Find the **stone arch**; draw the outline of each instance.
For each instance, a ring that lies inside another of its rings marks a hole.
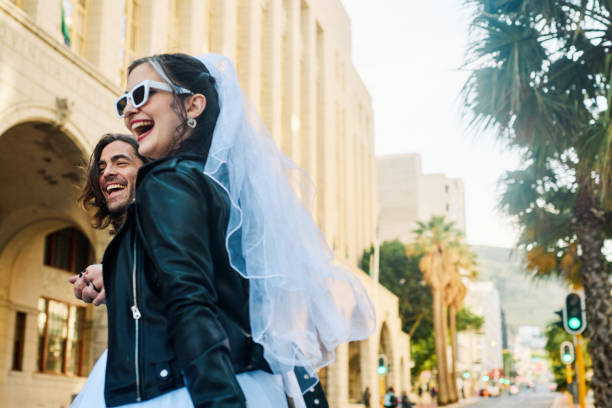
[[[31,121],[20,123],[6,129],[0,136],[0,196],[4,198],[0,204],[0,251],[13,235],[28,225],[47,219],[63,219],[81,225],[86,232],[89,224],[87,216],[82,210],[74,211],[79,208],[76,201],[83,178],[82,168],[87,162],[89,154],[82,143],[76,143],[74,135],[48,122],[40,121]]]
[[[8,127],[0,120],[0,167],[0,257],[0,299],[7,298],[11,284],[11,273],[19,256],[33,245],[41,245],[45,235],[55,229],[71,226],[76,227],[85,234],[92,245],[97,259],[101,257],[102,250],[108,240],[108,234],[91,229],[88,215],[78,206],[77,199],[83,180],[83,168],[89,157],[82,139],[69,132],[50,123],[52,110],[41,107],[28,106],[23,109],[10,109],[12,123],[18,123]],[[44,120],[21,121],[29,117],[39,117]]]
[[[386,373],[381,375],[379,374],[381,390],[380,391],[380,395],[384,395],[386,388],[394,385],[394,372],[397,368],[393,366],[394,356],[394,350],[391,332],[387,323],[383,322],[380,330],[378,346],[378,356],[383,355],[386,357],[388,366]]]
[[[0,391],[6,395],[7,400],[15,399],[29,387],[36,386],[29,379],[31,374],[43,367],[46,356],[55,356],[55,352],[40,354],[39,345],[46,345],[40,350],[47,350],[47,331],[40,331],[40,317],[51,318],[50,309],[40,308],[42,304],[65,307],[69,316],[77,316],[78,327],[91,328],[95,325],[94,318],[100,314],[90,306],[83,308],[84,304],[75,298],[68,280],[72,273],[55,267],[44,265],[45,238],[49,233],[71,226],[83,233],[93,248],[97,259],[109,237],[107,233],[94,231],[90,226],[89,217],[78,205],[77,198],[83,182],[82,169],[89,157],[89,148],[86,140],[69,121],[62,127],[54,125],[53,109],[30,106],[23,110],[15,108],[0,114],[0,219],[0,323],[0,329],[5,335],[0,338],[0,354],[7,356],[0,364]],[[61,368],[62,377],[53,383],[68,395],[78,391],[84,380],[73,373],[87,374],[93,360],[93,341],[92,330],[79,331],[73,337],[69,334],[65,341],[70,340],[78,352],[64,361],[72,361],[78,368]],[[18,356],[20,363],[17,369],[27,375],[23,377],[5,376],[16,367],[12,357]]]
[[[0,111],[0,138],[11,130],[11,129],[23,124],[34,123],[44,123],[54,127],[59,130],[81,151],[88,157],[88,153],[91,149],[91,143],[85,133],[72,121],[67,118],[60,123],[60,113],[58,109],[45,105],[41,105],[29,103],[17,103]]]

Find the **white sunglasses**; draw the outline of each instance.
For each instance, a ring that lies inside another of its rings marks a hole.
[[[170,92],[175,92],[178,94],[194,94],[190,90],[177,86],[173,87],[166,83],[149,80],[144,80],[138,84],[130,91],[118,97],[115,102],[115,106],[116,112],[119,118],[123,118],[125,109],[129,100],[131,100],[134,108],[138,108],[146,104],[151,94],[150,91],[151,88],[158,90]]]

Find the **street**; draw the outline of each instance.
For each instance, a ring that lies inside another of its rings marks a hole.
[[[546,387],[540,386],[536,387],[536,391],[526,390],[522,390],[516,395],[511,396],[507,395],[495,398],[486,398],[470,406],[472,408],[512,408],[516,407],[527,408],[547,408],[551,407],[557,394],[549,391]]]

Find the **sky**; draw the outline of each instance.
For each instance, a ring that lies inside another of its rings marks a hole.
[[[491,134],[476,134],[468,128],[467,120],[462,117],[461,89],[470,73],[462,68],[469,39],[468,29],[470,14],[459,0],[438,0],[426,1],[404,0],[341,0],[351,21],[353,64],[372,96],[375,122],[375,147],[377,155],[417,152],[421,154],[424,173],[442,173],[449,177],[462,179],[465,187],[467,238],[469,244],[508,247],[513,247],[518,234],[510,219],[497,210],[500,191],[498,181],[505,171],[517,168],[520,164],[518,153],[510,151]]]

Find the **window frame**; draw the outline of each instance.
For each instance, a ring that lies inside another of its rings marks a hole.
[[[64,9],[65,2],[69,2],[72,8],[71,15],[72,22],[69,27],[69,31],[70,45],[66,44],[66,46],[79,56],[84,57],[85,55],[85,50],[87,31],[87,20],[89,0],[61,0],[61,6],[63,11]],[[81,29],[77,30],[77,25]]]
[[[63,229],[53,231],[45,236],[45,242],[43,258],[43,265],[59,269],[64,271],[76,273],[78,272],[75,263],[77,256],[76,257],[78,239],[80,234],[86,239],[88,252],[86,264],[92,264],[93,247],[87,236],[81,232],[78,228],[74,227],[61,228]],[[57,234],[67,229],[71,229],[72,233],[70,243],[69,268],[65,269],[55,264],[55,254]]]
[[[41,335],[37,332],[37,373],[73,377],[83,377],[85,340],[86,330],[86,307],[76,305],[47,296],[40,296],[39,299],[46,299],[45,310],[45,322],[41,340]],[[66,330],[67,334],[63,341],[62,364],[61,372],[46,370],[48,351],[49,307],[51,302],[60,303],[67,306],[68,312],[66,318]],[[79,340],[78,338],[79,349],[77,367],[76,373],[68,372],[69,361],[68,344],[71,341],[69,328],[71,315],[73,307],[75,311],[79,309],[83,310],[81,325],[79,332]],[[38,317],[42,313],[38,310]],[[42,348],[40,344],[42,340]]]

